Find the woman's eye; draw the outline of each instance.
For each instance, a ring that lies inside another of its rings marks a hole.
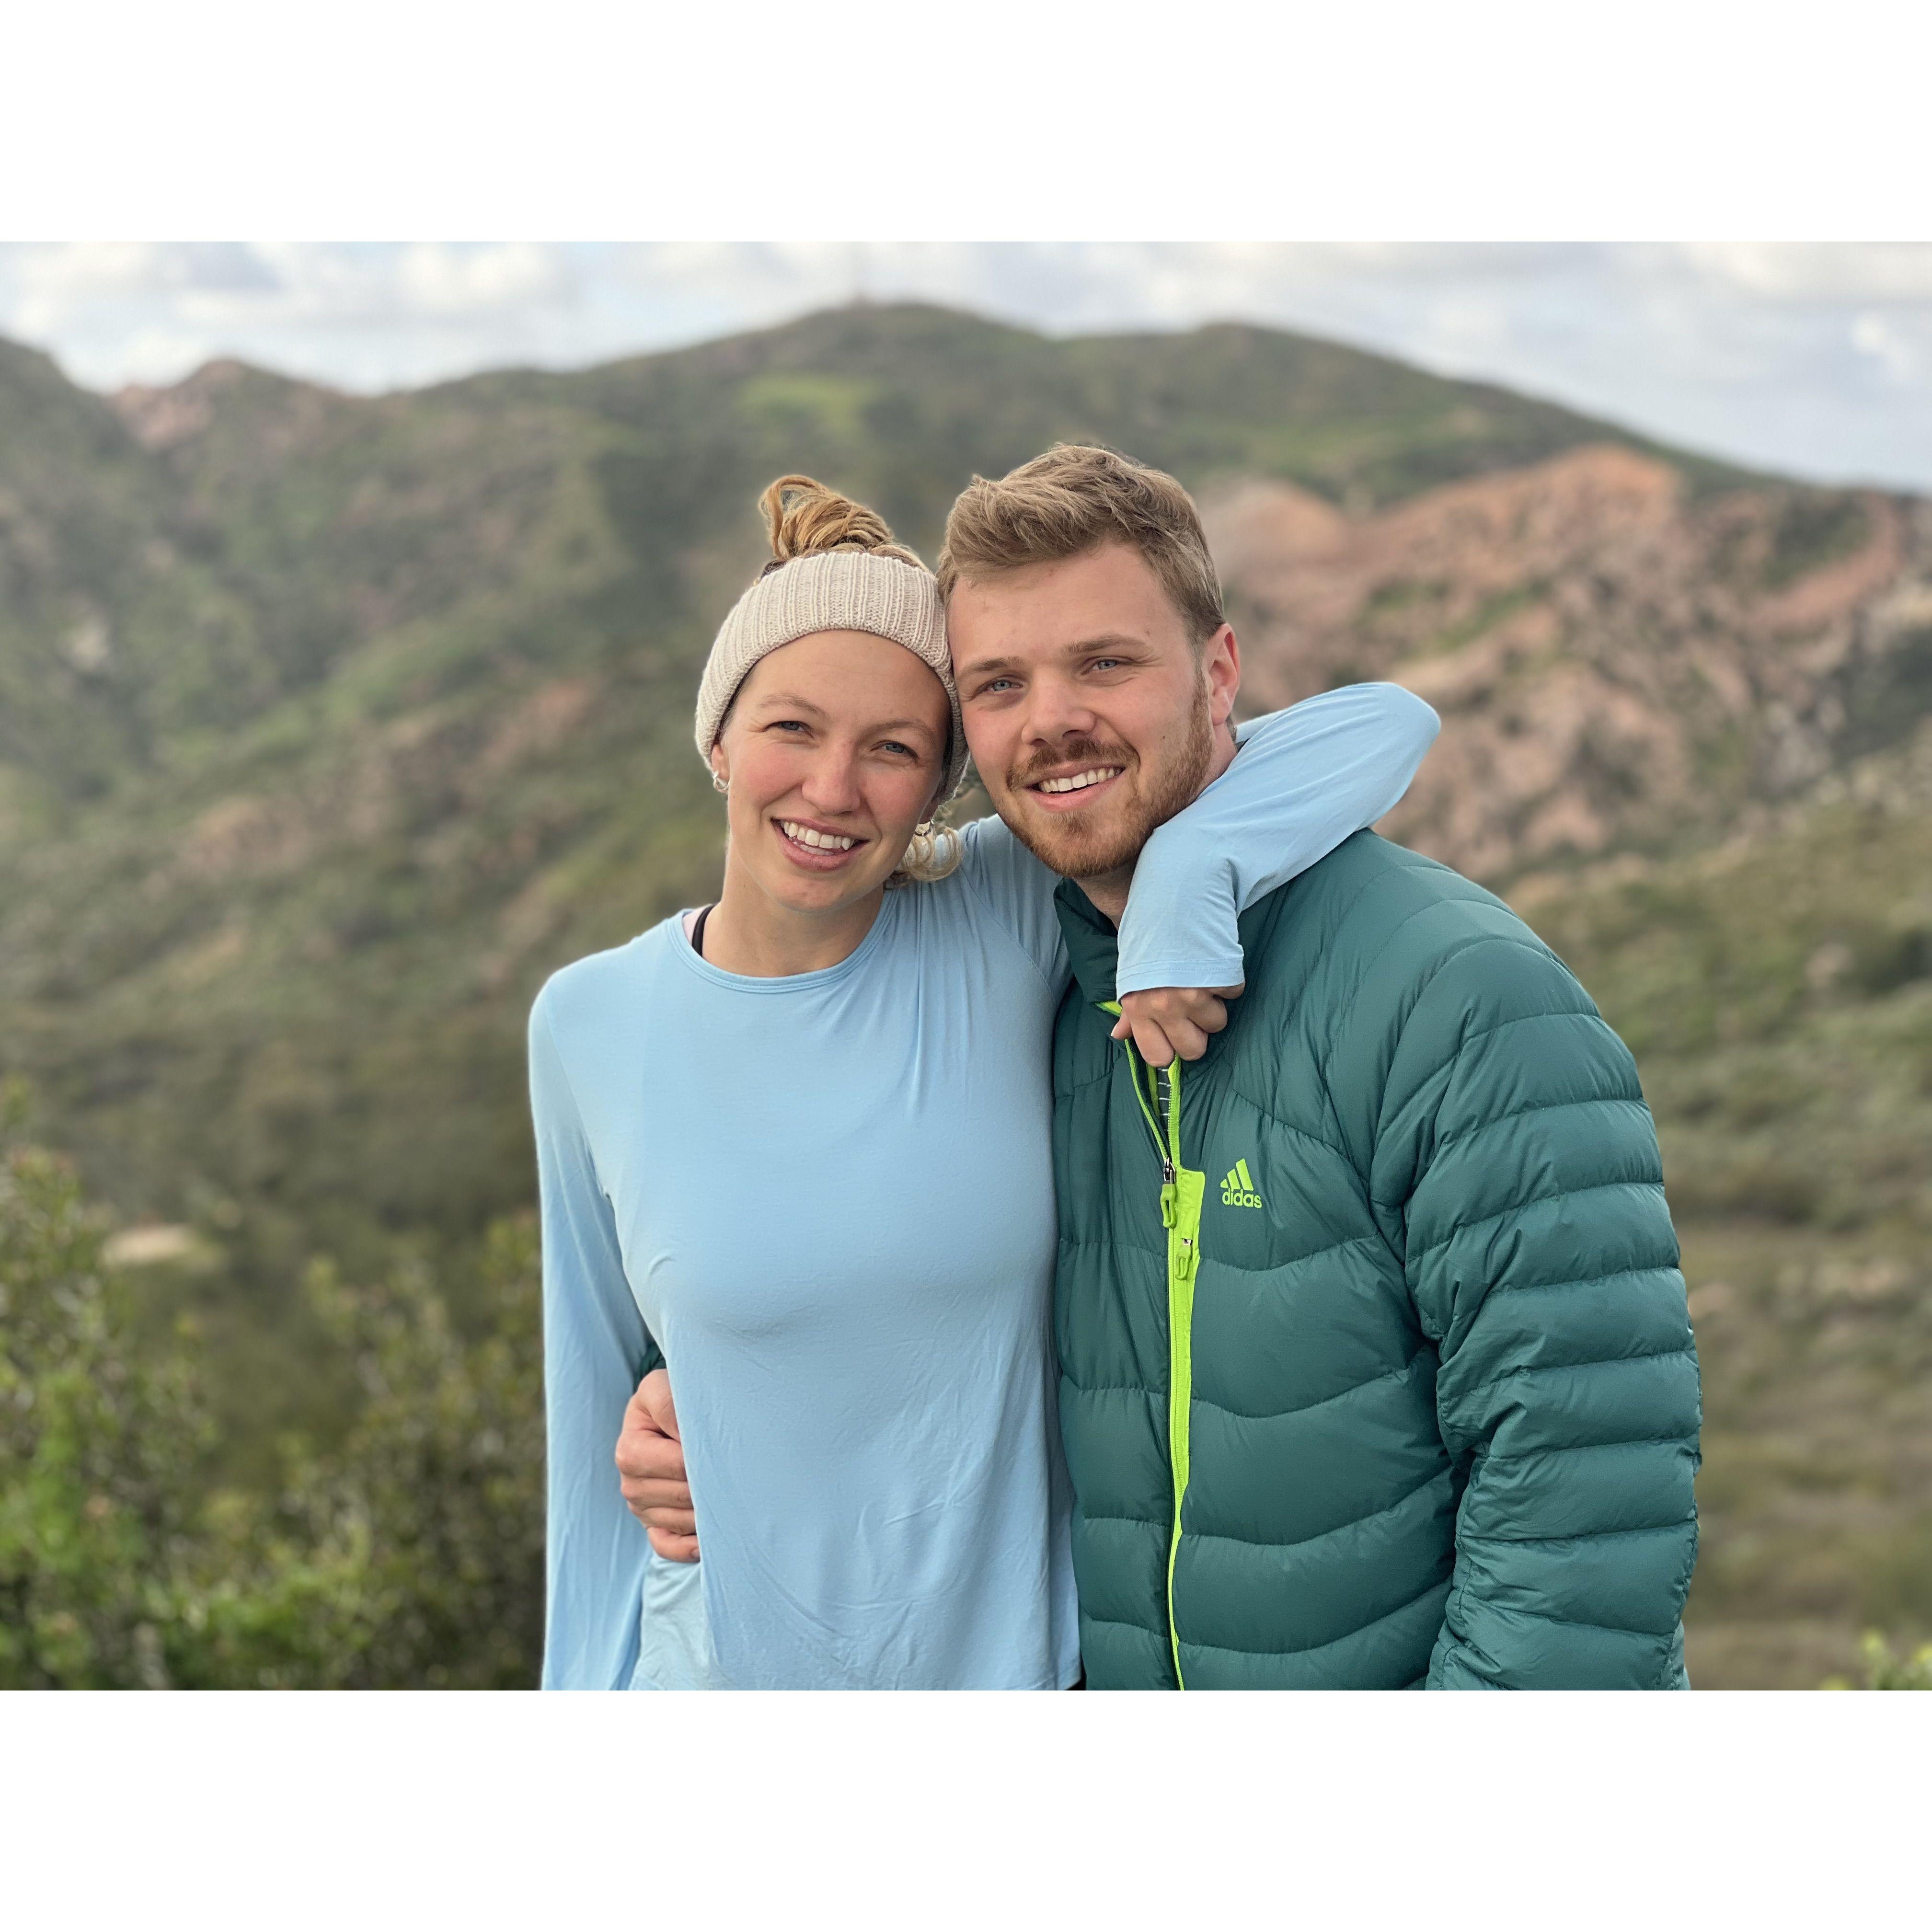
[[[881,748],[894,754],[900,755],[917,760],[918,754],[913,748],[897,741],[885,741]]]
[[[793,720],[780,720],[775,722],[772,728],[778,731],[795,734],[805,732],[807,728],[802,721]]]

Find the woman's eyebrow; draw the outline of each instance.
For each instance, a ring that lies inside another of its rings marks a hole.
[[[761,711],[769,708],[807,712],[821,719],[830,716],[823,708],[802,696],[778,692],[764,694],[757,701],[757,706]],[[928,722],[915,718],[904,718],[870,723],[866,728],[871,731],[915,731],[930,737],[936,735]]]

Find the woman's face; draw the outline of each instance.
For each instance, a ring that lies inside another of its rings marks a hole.
[[[729,784],[730,862],[772,901],[792,910],[820,914],[839,910],[878,890],[902,860],[915,827],[930,814],[943,774],[950,709],[938,677],[907,648],[868,633],[842,630],[812,634],[770,652],[755,665],[739,691],[711,760]]]

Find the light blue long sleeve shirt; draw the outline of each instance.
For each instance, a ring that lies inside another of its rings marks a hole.
[[[1052,1688],[1073,1682],[1079,1668],[1066,1480],[1054,1415],[1051,1309],[1056,1234],[1052,1156],[1051,1030],[1070,974],[1052,896],[1058,882],[996,819],[967,827],[963,863],[948,879],[888,892],[865,940],[832,968],[775,980],[726,974],[692,950],[679,917],[553,976],[530,1016],[530,1076],[542,1199],[550,1494],[545,1688]],[[1231,767],[1148,843],[1122,925],[1120,988],[1232,983],[1243,976],[1236,916],[1397,802],[1438,728],[1430,707],[1392,686],[1332,692],[1246,727]],[[621,1500],[612,1457],[625,1407],[656,1345],[670,1368],[704,1558],[692,1566],[658,1559]]]

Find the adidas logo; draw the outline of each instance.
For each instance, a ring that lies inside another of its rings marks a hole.
[[[1222,1198],[1225,1204],[1260,1209],[1264,1206],[1261,1198],[1255,1191],[1247,1164],[1244,1158],[1223,1178]]]

